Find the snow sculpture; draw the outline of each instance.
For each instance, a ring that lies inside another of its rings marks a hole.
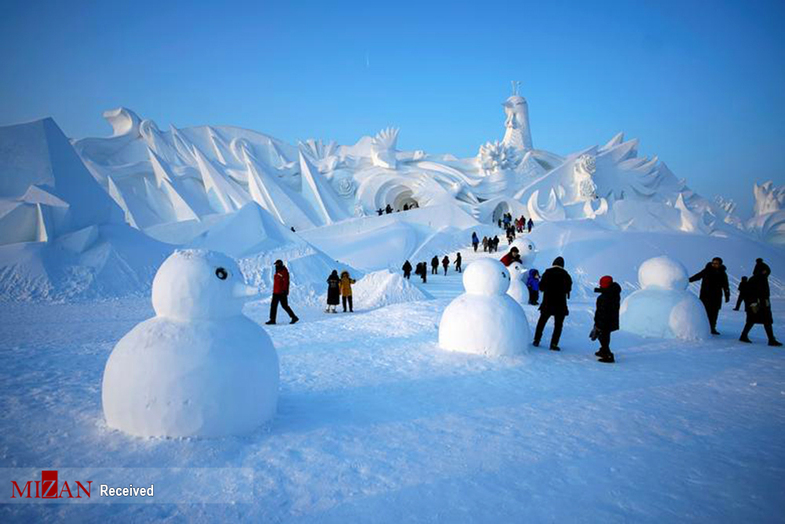
[[[520,82],[513,82],[513,93],[503,104],[506,115],[505,125],[506,129],[503,141],[504,145],[523,151],[527,151],[532,149],[532,143],[531,134],[529,126],[528,105],[525,99],[518,94]]]
[[[373,165],[390,169],[396,169],[397,165],[396,156],[396,146],[399,129],[395,128],[387,128],[380,131],[372,141],[371,150],[371,157]]]
[[[502,263],[494,259],[484,258],[471,263],[464,272],[463,281],[465,292],[450,303],[443,313],[439,327],[439,346],[445,350],[495,356],[519,354],[527,348],[530,335],[527,319],[520,305],[506,293],[510,285],[510,275]]]
[[[487,174],[496,173],[507,170],[513,170],[517,167],[521,160],[516,150],[512,147],[506,145],[498,141],[488,142],[480,146],[479,152],[477,157],[483,172]]]
[[[596,161],[594,156],[586,154],[580,156],[574,165],[574,172],[575,182],[579,188],[578,192],[581,199],[586,200],[592,200],[596,198],[597,187],[592,178],[596,170]]]
[[[507,268],[510,275],[510,285],[507,294],[515,300],[519,305],[523,306],[528,304],[528,290],[525,283],[528,276],[528,271],[524,265],[516,261]]]
[[[536,246],[532,241],[525,238],[516,238],[510,246],[510,248],[517,247],[521,258],[521,264],[525,269],[531,268],[536,258]]]
[[[748,223],[747,228],[765,241],[776,244],[785,244],[785,187],[774,187],[772,180],[760,185],[755,184],[753,189],[755,198],[754,209],[754,216]]]
[[[242,303],[255,293],[255,289],[245,285],[239,268],[233,259],[216,252],[200,250],[175,251],[160,267],[153,282],[152,301],[156,316],[137,325],[117,343],[107,362],[103,378],[102,395],[104,415],[109,426],[137,436],[208,437],[245,434],[272,418],[276,409],[279,378],[278,358],[271,339],[262,328],[242,314]]]
[[[688,291],[688,273],[681,263],[667,256],[659,256],[646,261],[639,267],[638,276],[641,289],[631,294],[623,301],[620,311],[620,326],[623,330],[648,337],[673,338],[692,340],[704,340],[710,337],[710,326],[703,306],[696,296]]]

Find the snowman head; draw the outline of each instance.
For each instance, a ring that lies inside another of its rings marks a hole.
[[[527,269],[521,263],[515,262],[507,268],[509,272],[511,277],[511,281],[524,281],[527,275]]]
[[[647,259],[640,267],[638,273],[639,282],[642,288],[654,288],[670,290],[683,290],[687,289],[688,283],[688,275],[686,269],[679,261],[667,256],[661,256]]]
[[[525,238],[518,238],[511,243],[511,247],[517,247],[521,258],[521,264],[527,268],[532,266],[536,257],[536,247],[532,241]]]
[[[241,314],[243,303],[250,297],[256,294],[256,289],[245,285],[242,274],[234,260],[221,253],[204,250],[177,250],[165,260],[157,272],[152,285],[152,304],[157,315],[181,320],[199,320],[225,318]]]
[[[468,294],[473,294],[490,296],[497,295],[504,295],[508,290],[510,283],[510,275],[504,265],[497,260],[490,258],[482,258],[470,264],[464,272],[463,277],[464,288]]]

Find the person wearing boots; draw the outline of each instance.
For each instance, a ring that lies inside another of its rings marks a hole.
[[[341,273],[340,288],[340,292],[342,300],[343,312],[347,312],[347,301],[348,303],[349,312],[353,312],[352,286],[356,281],[352,279],[348,271],[344,271]]]
[[[599,340],[600,344],[600,349],[595,354],[598,358],[600,362],[609,363],[615,362],[615,358],[610,349],[610,345],[611,333],[619,329],[619,316],[621,288],[618,283],[614,282],[612,276],[603,276],[600,280],[598,288],[594,291],[600,294],[596,301],[596,308],[594,318],[594,326],[591,336],[592,340]]]
[[[706,264],[705,268],[696,274],[689,278],[689,282],[701,281],[700,293],[699,297],[705,308],[709,321],[712,334],[717,335],[721,334],[716,330],[717,319],[722,304],[723,292],[726,304],[730,299],[730,292],[727,273],[720,257],[714,257],[712,261]]]
[[[739,340],[746,343],[752,343],[748,336],[750,331],[755,324],[763,324],[768,340],[769,346],[779,347],[783,344],[776,340],[773,331],[773,319],[771,310],[770,293],[768,278],[771,272],[770,267],[758,257],[753,272],[753,276],[748,279],[744,294],[745,309],[747,317],[745,326]]]
[[[281,260],[276,260],[274,264],[275,272],[273,278],[273,292],[270,310],[270,317],[266,324],[272,325],[276,324],[277,310],[279,304],[290,317],[290,324],[296,323],[299,319],[288,305],[289,283],[289,274],[287,269]]]
[[[432,273],[432,274],[437,275],[438,275],[439,261],[438,256],[434,256],[431,261]]]
[[[554,351],[561,350],[558,345],[562,331],[564,319],[569,313],[567,302],[570,295],[573,280],[564,268],[564,259],[560,256],[553,260],[553,266],[545,271],[540,279],[539,288],[543,293],[542,303],[539,308],[540,316],[536,328],[533,346],[539,347],[544,329],[550,317],[554,317],[554,328],[549,348]]]
[[[458,273],[462,273],[462,257],[460,252],[458,252],[456,256],[455,263],[455,269]]]
[[[333,270],[327,280],[328,287],[327,294],[327,306],[326,313],[337,313],[336,309],[340,301],[340,278],[336,270]]]

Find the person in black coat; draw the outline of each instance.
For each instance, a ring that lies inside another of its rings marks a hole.
[[[340,278],[338,275],[337,270],[333,270],[327,280],[328,287],[327,294],[327,308],[326,312],[331,313],[337,313],[336,309],[340,301]]]
[[[420,276],[422,280],[423,283],[426,283],[427,279],[427,268],[426,263],[422,262],[418,263],[417,263],[416,267],[415,274]]]
[[[596,308],[594,318],[594,327],[591,336],[592,340],[597,339],[600,343],[600,350],[595,353],[600,362],[609,363],[615,362],[615,358],[610,349],[610,345],[611,333],[619,329],[619,316],[621,288],[618,283],[614,282],[611,276],[605,276],[600,279],[600,286],[595,288],[595,292],[600,293],[596,302]]]
[[[554,316],[554,328],[549,349],[556,351],[560,350],[558,345],[562,330],[565,317],[569,314],[567,303],[572,288],[572,279],[564,267],[564,259],[559,256],[553,262],[553,266],[544,272],[539,283],[539,288],[543,293],[543,298],[540,307],[540,317],[536,327],[533,345],[538,348],[542,337],[544,329],[550,317]]]
[[[527,230],[530,234],[533,226],[533,221],[530,217],[527,223]]]
[[[462,273],[462,257],[460,252],[458,252],[456,256],[455,263],[455,268],[458,273]]]
[[[403,273],[403,275],[405,279],[410,279],[411,272],[412,270],[412,266],[408,260],[406,260],[402,267]]]
[[[450,262],[449,257],[446,255],[445,255],[442,260],[442,264],[444,271],[445,277],[447,274],[448,269]]]
[[[739,340],[746,343],[752,343],[748,336],[750,331],[755,324],[763,324],[770,346],[783,346],[776,339],[773,332],[773,319],[771,310],[770,293],[768,278],[771,271],[768,265],[758,258],[753,271],[753,276],[749,278],[744,293],[745,310],[747,316],[745,325]]]
[[[730,292],[726,268],[723,264],[721,258],[715,256],[712,261],[706,264],[705,268],[698,273],[689,278],[689,282],[693,282],[701,280],[700,299],[706,310],[710,325],[712,334],[719,335],[719,333],[716,329],[717,319],[722,304],[723,292],[726,304],[730,299]]]
[[[432,274],[438,274],[439,261],[438,256],[434,256],[431,260]]]
[[[736,305],[734,309],[735,311],[739,311],[740,307],[744,300],[745,290],[747,285],[748,279],[746,276],[742,277],[738,287],[738,291],[739,293]]]

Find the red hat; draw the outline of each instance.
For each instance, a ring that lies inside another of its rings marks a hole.
[[[605,289],[609,287],[613,282],[613,278],[610,276],[606,275],[601,278],[599,282],[600,283],[600,287],[601,289]]]

